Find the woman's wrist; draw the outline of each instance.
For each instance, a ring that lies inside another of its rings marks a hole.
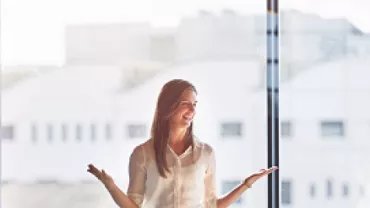
[[[247,183],[247,179],[245,179],[242,184],[244,185],[242,186],[244,186],[248,189],[252,188],[252,185],[251,185]]]
[[[116,186],[114,182],[112,181],[108,181],[110,182],[103,183],[104,185],[107,189],[111,189],[115,187]]]

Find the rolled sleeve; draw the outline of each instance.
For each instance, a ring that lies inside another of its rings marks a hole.
[[[130,157],[129,166],[129,184],[127,192],[128,197],[129,197],[140,207],[141,207],[144,199],[145,188],[146,174],[147,173],[146,166],[146,158],[145,151],[143,146],[137,146],[133,151]]]
[[[205,152],[208,156],[208,161],[207,159],[208,164],[207,168],[204,183],[205,181],[205,208],[216,208],[217,206],[217,202],[216,183],[216,173],[215,175],[216,165],[215,155],[213,149],[213,148],[208,145],[205,145]]]

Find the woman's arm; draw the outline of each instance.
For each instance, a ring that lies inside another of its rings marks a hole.
[[[262,177],[267,175],[278,169],[279,168],[275,166],[273,167],[272,167],[267,170],[265,169],[261,169],[260,172],[255,173],[246,178],[242,183],[233,190],[223,197],[217,200],[217,208],[225,208],[232,204],[233,203],[248,189],[259,179]]]
[[[216,175],[215,177],[216,164],[215,155],[213,149],[209,145],[205,145],[205,153],[209,156],[205,179],[205,198],[206,203],[205,208],[225,208],[229,206],[234,203],[237,199],[259,179],[264,176],[269,174],[274,171],[278,169],[277,167],[273,167],[267,170],[265,169],[261,169],[260,172],[252,174],[248,177],[238,186],[230,192],[221,198],[217,198],[216,193]]]
[[[121,208],[139,208],[139,206],[131,199],[126,195],[113,183],[114,184],[107,185],[106,187],[116,204]]]
[[[217,202],[217,208],[225,208],[229,206],[235,202],[249,187],[244,183],[242,183],[239,185],[234,189],[230,192],[224,196],[218,199]]]
[[[97,169],[94,165],[91,164],[87,167],[89,167],[88,172],[92,173],[95,176],[101,181],[109,192],[116,204],[121,208],[138,208],[138,207],[134,201],[132,200],[119,189],[114,182],[111,176],[107,174],[104,170],[101,171]]]
[[[204,153],[208,155],[208,166],[206,171],[205,180],[205,207],[208,208],[225,208],[229,206],[236,201],[247,188],[247,186],[242,184],[226,195],[220,198],[217,198],[216,185],[216,174],[215,172],[216,168],[216,164],[215,155],[212,147],[208,145],[205,145]]]
[[[111,176],[107,174],[104,170],[100,171],[91,164],[89,166],[88,172],[92,173],[95,176],[103,183],[117,205],[121,208],[140,208],[143,201],[145,189],[146,171],[146,160],[145,151],[142,146],[137,146],[131,154],[129,164],[129,184],[127,194],[123,193],[114,182]]]

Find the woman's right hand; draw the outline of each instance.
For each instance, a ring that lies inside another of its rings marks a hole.
[[[104,170],[101,170],[101,171],[91,164],[88,165],[88,169],[87,171],[94,175],[97,178],[103,183],[117,205],[121,208],[139,208],[139,207],[136,203],[120,190],[118,186],[115,185],[113,180],[111,176],[107,174]]]
[[[101,171],[94,166],[95,165],[90,164],[88,165],[88,169],[87,171],[94,175],[97,179],[98,179],[107,187],[113,184],[114,184],[114,182],[111,176],[106,173],[103,169]]]

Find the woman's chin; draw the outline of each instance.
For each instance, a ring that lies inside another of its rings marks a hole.
[[[186,128],[190,127],[190,126],[192,122],[189,122],[185,121],[183,122],[178,126],[181,128]]]

